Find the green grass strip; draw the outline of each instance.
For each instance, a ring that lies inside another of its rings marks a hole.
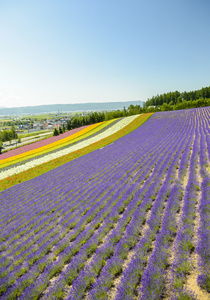
[[[114,134],[109,136],[83,148],[63,156],[40,165],[32,168],[24,172],[18,173],[20,174],[15,174],[0,181],[0,192],[15,185],[26,181],[41,175],[53,169],[73,160],[79,157],[89,153],[93,151],[103,147],[128,134],[143,124],[151,117],[153,113],[146,113],[148,114],[143,114],[139,116],[126,126]]]

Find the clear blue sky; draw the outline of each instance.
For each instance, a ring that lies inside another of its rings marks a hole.
[[[210,85],[210,0],[140,0],[136,1],[132,0],[38,0],[34,1],[22,0],[0,0],[0,105],[9,107],[46,104],[124,101],[140,100],[145,101],[154,95],[177,90],[181,92],[195,90]]]

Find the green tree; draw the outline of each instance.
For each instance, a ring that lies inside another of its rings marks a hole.
[[[68,121],[67,122],[67,126],[66,127],[68,131],[72,129],[72,125],[70,120]]]
[[[58,130],[55,128],[53,132],[53,136],[58,136],[59,134]]]
[[[11,133],[10,136],[11,134],[11,139],[15,139],[17,137],[16,134],[14,126],[13,125],[11,129]]]
[[[62,134],[63,132],[62,128],[63,127],[59,126],[59,134]]]
[[[79,121],[77,117],[75,117],[72,121],[72,129],[74,129],[79,127]]]
[[[11,139],[10,132],[7,130],[3,130],[2,139],[3,143],[5,141],[10,141]]]
[[[164,103],[162,106],[162,111],[168,111],[173,110],[173,108],[170,104]]]

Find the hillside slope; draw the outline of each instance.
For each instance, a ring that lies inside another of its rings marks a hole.
[[[0,289],[0,299],[113,299],[117,300],[128,299],[197,299],[209,299],[210,293],[209,279],[210,252],[210,107],[179,111],[155,113],[141,126],[104,147],[83,155],[33,179],[23,182],[0,193],[0,266],[1,270]]]

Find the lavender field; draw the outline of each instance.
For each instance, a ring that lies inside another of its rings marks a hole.
[[[209,299],[210,293],[210,107],[203,108],[156,113],[145,123],[136,130],[105,147],[83,156],[38,177],[15,186],[0,193],[0,299],[66,299],[70,300],[79,299],[143,299]]]

